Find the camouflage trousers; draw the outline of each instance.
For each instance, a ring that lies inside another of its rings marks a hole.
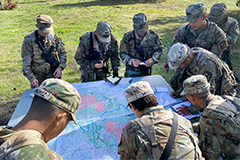
[[[106,74],[105,74],[103,69],[87,69],[87,70],[80,68],[81,74],[81,82],[89,82],[93,81],[104,80],[106,76]]]
[[[151,75],[151,67],[148,68],[144,66],[140,66],[136,68],[137,67],[130,66],[126,66],[125,75],[125,77],[133,77],[144,76]]]

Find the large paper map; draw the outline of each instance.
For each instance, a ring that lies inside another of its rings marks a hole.
[[[76,118],[78,123],[78,127],[72,122],[69,123],[65,129],[57,139],[56,152],[60,154],[65,160],[86,159],[86,160],[95,159],[119,159],[119,155],[117,153],[118,143],[120,142],[122,130],[127,124],[130,121],[136,118],[136,117],[129,108],[126,108],[127,102],[124,96],[124,90],[132,83],[129,83],[131,79],[129,78],[123,78],[118,85],[114,85],[110,83],[102,81],[86,83],[72,84],[78,90],[80,94],[82,99],[82,103],[79,108],[76,114]],[[156,93],[159,100],[159,104],[167,105],[176,102],[166,93]]]

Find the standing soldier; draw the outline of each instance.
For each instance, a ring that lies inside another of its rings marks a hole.
[[[221,97],[210,93],[210,85],[207,81],[206,77],[202,75],[195,75],[185,80],[183,84],[184,90],[182,94],[186,94],[189,101],[193,104],[201,107],[203,110],[199,121],[200,125],[199,145],[204,157],[211,160],[220,158],[221,155],[222,159],[240,160],[240,99],[233,97],[229,96],[225,96]]]
[[[146,15],[143,13],[138,13],[134,15],[133,20],[133,24],[134,30],[130,31],[126,33],[121,41],[120,48],[120,56],[123,62],[126,66],[125,75],[125,77],[131,77],[142,76],[151,75],[151,69],[154,64],[159,62],[162,53],[163,47],[162,41],[161,40],[157,33],[150,29],[148,29],[148,24]]]
[[[113,76],[116,77],[118,76],[118,69],[119,63],[118,50],[118,46],[117,41],[113,34],[111,33],[112,29],[111,25],[107,22],[106,21],[102,21],[97,24],[97,29],[93,32],[88,32],[80,37],[80,42],[76,52],[75,57],[76,62],[80,65],[81,77],[81,82],[85,82],[101,80],[105,79],[107,75],[107,74],[111,73],[109,71],[108,64],[108,60],[110,57],[113,72]]]
[[[62,70],[66,69],[67,53],[64,48],[64,44],[60,38],[54,33],[53,24],[53,20],[50,16],[46,15],[40,15],[36,18],[37,24],[36,26],[38,29],[26,36],[22,45],[22,49],[21,53],[22,59],[22,65],[23,75],[28,78],[31,84],[31,88],[38,87],[45,79],[50,78],[61,78],[62,74]]]
[[[197,138],[194,136],[192,127],[190,121],[183,117],[174,113],[170,110],[164,110],[162,106],[158,106],[158,101],[149,83],[145,81],[139,81],[131,85],[125,90],[124,94],[128,102],[128,105],[133,112],[138,118],[138,119],[131,121],[123,130],[121,141],[118,148],[118,153],[121,155],[120,160],[139,159],[155,159],[153,160],[166,159],[176,160],[179,159],[201,159],[201,152],[198,146],[197,142]]]
[[[225,33],[227,37],[227,40],[228,44],[227,48],[223,53],[221,59],[226,62],[229,66],[230,69],[233,70],[233,67],[231,62],[230,51],[232,47],[235,43],[236,42],[239,35],[239,28],[237,20],[233,18],[228,16],[226,12],[226,5],[223,3],[215,3],[211,8],[210,13],[208,17],[209,20],[216,23]]]

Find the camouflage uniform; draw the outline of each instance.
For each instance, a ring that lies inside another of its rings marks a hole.
[[[226,5],[223,3],[215,3],[211,8],[210,15],[209,13],[208,19],[213,22],[214,22],[223,30],[227,37],[228,46],[226,50],[224,50],[224,51],[221,58],[228,64],[230,69],[233,70],[233,69],[230,56],[230,52],[231,48],[235,43],[236,42],[239,35],[239,28],[237,20],[233,18],[228,16],[226,12]]]
[[[3,126],[0,127],[0,160],[7,159],[44,159],[42,160],[51,159],[63,159],[62,157],[52,150],[49,149],[45,141],[47,136],[51,138],[57,136],[56,134],[60,132],[59,131],[64,129],[65,125],[59,121],[59,126],[53,126],[53,128],[57,127],[57,130],[52,130],[47,133],[43,134],[37,131],[41,129],[37,125],[30,130],[21,129],[22,126],[28,128],[30,127],[25,122],[21,121],[21,122],[26,124],[20,124],[20,129],[15,130],[16,128],[9,127]],[[35,97],[37,96],[53,104],[45,107],[56,107],[63,111],[67,112],[67,116],[71,116],[71,119],[77,124],[75,115],[81,103],[81,98],[78,92],[72,85],[65,81],[58,79],[52,78],[44,81],[39,87],[34,90]],[[47,129],[49,129],[48,125],[53,125],[53,123],[49,121],[48,117],[45,119],[34,119],[33,112],[34,111],[26,113],[28,114],[24,117],[26,122],[31,116],[30,121],[37,121],[47,123]],[[30,110],[36,111],[35,107],[36,104],[32,103]],[[44,127],[42,127],[42,132],[45,132]],[[51,118],[58,115],[57,112]],[[49,114],[54,114],[53,112]]]
[[[81,75],[81,81],[84,82],[94,81],[99,80],[103,80],[106,76],[108,72],[108,60],[110,57],[111,65],[111,66],[113,70],[117,70],[119,65],[118,48],[117,40],[116,39],[113,34],[111,34],[111,25],[106,22],[103,23],[108,24],[110,32],[110,33],[108,33],[112,40],[108,43],[101,43],[98,38],[96,34],[94,32],[88,32],[80,37],[80,42],[77,49],[75,56],[75,59],[77,63],[82,67],[80,67]],[[100,61],[98,60],[103,60],[104,64],[104,68],[95,68],[94,65]],[[93,47],[92,52],[94,53],[91,53],[90,37],[91,33],[92,33]],[[94,56],[95,53],[100,53],[100,56],[96,59]],[[101,21],[97,24],[102,23]],[[97,29],[98,31],[98,26]]]
[[[160,159],[168,141],[172,127],[173,121],[173,115],[174,113],[170,110],[164,110],[162,106],[153,106],[144,109],[142,114],[140,118],[131,121],[123,130],[121,141],[118,148],[118,153],[121,154],[120,159]],[[198,146],[197,139],[194,135],[190,121],[186,119],[179,115],[177,115],[178,123],[175,141],[173,146],[168,159],[201,159],[201,152]],[[149,83],[144,81],[140,81],[133,84],[127,88],[124,94],[128,102],[130,103],[143,97],[153,94],[153,92]]]
[[[147,76],[145,75],[151,74],[151,67],[145,67],[143,70],[143,66],[139,65],[138,67],[134,67],[132,64],[133,59],[137,59],[142,62],[147,61],[145,60],[150,60],[152,61],[152,65],[159,62],[160,61],[161,53],[162,55],[163,45],[161,39],[158,34],[154,31],[150,29],[147,30],[146,34],[142,37],[139,36],[134,29],[134,30],[125,33],[123,39],[121,40],[120,47],[120,56],[122,60],[123,64],[125,64],[126,65],[125,76],[126,77]],[[143,72],[144,69],[150,70],[150,72],[146,73]],[[143,54],[142,56],[139,52],[140,52],[144,53]],[[145,24],[148,21],[144,21]]]
[[[22,46],[21,54],[22,58],[22,66],[23,74],[30,82],[34,80],[34,79],[38,79],[40,85],[45,79],[50,78],[54,78],[53,74],[54,72],[51,68],[51,67],[50,63],[46,61],[47,60],[42,57],[42,52],[38,46],[35,41],[37,39],[35,35],[36,30],[25,37]],[[65,49],[62,41],[56,34],[52,34],[53,37],[44,40],[45,42],[44,51],[48,52],[50,50],[51,46],[54,46],[53,53],[52,51],[52,56],[59,60],[59,65],[62,69],[66,69],[67,53]],[[40,34],[39,36],[38,34],[38,38],[41,38]]]
[[[175,36],[172,42],[172,45],[178,42],[180,42],[184,44],[187,44],[190,48],[195,47],[201,47],[210,51],[220,57],[227,46],[227,41],[226,36],[222,30],[214,23],[209,21],[206,18],[207,25],[205,29],[203,30],[195,30],[188,24],[176,30]],[[196,14],[195,17],[199,17],[203,14],[206,14],[206,10],[204,4],[200,2],[201,3],[197,2],[189,6],[186,10],[186,14]],[[181,78],[182,72],[184,71],[180,70],[176,70],[173,76],[170,81],[170,84],[172,88],[178,88],[180,87],[178,82]],[[187,15],[185,21],[189,21],[189,20]]]
[[[23,130],[15,132],[9,128],[4,127],[0,127],[0,141],[2,145],[0,147],[0,160],[7,159],[32,159],[32,158],[45,160],[48,159],[64,159],[54,151],[49,149],[45,142],[44,143],[44,138],[41,133],[35,130]]]
[[[202,151],[203,155],[206,159],[219,159],[220,155],[224,159],[240,159],[240,146],[239,148],[240,140],[240,113],[239,115],[240,109],[240,99],[229,96],[225,96],[224,98],[210,94],[210,85],[207,81],[206,77],[202,75],[195,75],[185,80],[183,84],[184,88],[184,94],[188,94],[196,97],[204,100],[204,102],[201,100],[195,99],[195,103],[199,104],[204,109],[201,115],[200,122],[200,134],[199,138],[200,140],[199,144]],[[206,98],[202,97],[203,98],[197,97],[196,93],[197,94],[204,94]]]

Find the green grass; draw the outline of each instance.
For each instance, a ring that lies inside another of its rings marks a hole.
[[[142,12],[147,15],[149,22],[149,28],[153,29],[161,36],[164,46],[164,51],[161,60],[161,62],[153,67],[153,74],[161,74],[168,82],[172,75],[172,71],[166,75],[162,67],[170,44],[173,38],[176,28],[177,28],[187,23],[183,22],[185,15],[185,10],[187,6],[197,1],[189,0],[183,0],[181,1],[171,0],[102,0],[12,0],[20,7],[16,10],[6,11],[0,11],[0,49],[0,92],[0,100],[8,100],[18,98],[22,95],[24,91],[30,88],[30,85],[28,81],[22,74],[22,70],[21,47],[24,37],[35,29],[36,17],[40,14],[49,14],[54,20],[55,33],[59,35],[65,44],[65,47],[68,53],[68,58],[67,67],[63,72],[63,79],[71,83],[80,83],[80,76],[79,67],[75,61],[74,57],[79,41],[80,36],[89,31],[94,31],[96,27],[97,22],[102,21],[108,21],[113,27],[113,33],[116,37],[119,43],[123,36],[127,31],[132,30],[132,18],[135,13]],[[231,0],[226,2],[228,13],[239,21],[240,14],[238,9],[235,4],[236,0]],[[240,42],[238,41],[233,50],[233,61],[237,63],[234,64],[234,68],[239,71],[240,66],[238,62],[239,60],[239,50]],[[209,12],[211,6],[220,1],[214,0],[202,0],[205,4],[207,8],[207,12]],[[125,66],[122,64],[120,68],[120,76],[124,75]]]

